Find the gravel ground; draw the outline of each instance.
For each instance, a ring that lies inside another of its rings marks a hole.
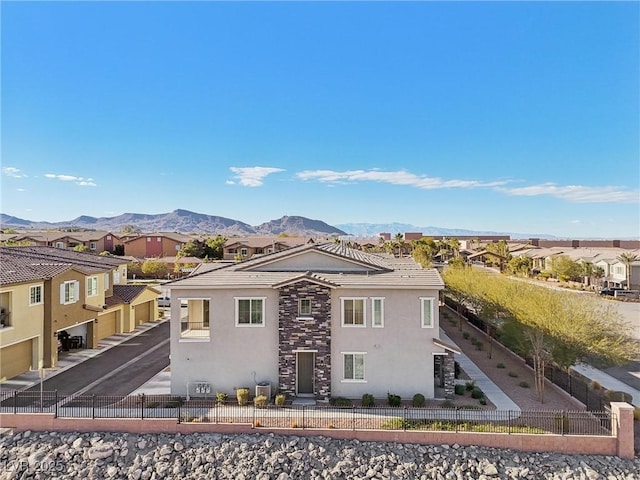
[[[392,443],[376,443],[331,439],[324,437],[303,437],[253,434],[247,435],[195,434],[185,436],[96,433],[24,433],[0,437],[0,480],[23,478],[48,479],[131,479],[135,480],[174,479],[294,480],[303,479],[434,479],[441,480],[488,479],[640,480],[640,459],[624,460],[614,457],[550,454],[534,454],[488,448],[440,445],[428,446]]]

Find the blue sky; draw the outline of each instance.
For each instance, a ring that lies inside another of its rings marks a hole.
[[[189,2],[2,2],[1,6],[2,36],[2,213],[32,220],[62,221],[82,215],[113,216],[127,212],[164,213],[178,208],[238,219],[254,225],[286,215],[300,215],[336,224],[351,222],[397,222],[467,229],[551,234],[569,237],[640,237],[640,4],[636,2],[311,2]]]

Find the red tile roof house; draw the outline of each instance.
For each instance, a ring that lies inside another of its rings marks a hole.
[[[223,392],[234,396],[234,389],[266,383],[272,390],[292,396],[309,396],[323,401],[336,396],[360,398],[365,392],[384,399],[389,392],[410,400],[418,392],[429,398],[452,397],[454,384],[453,347],[439,340],[438,299],[444,283],[436,269],[422,269],[412,259],[362,253],[341,244],[303,245],[280,252],[225,266],[166,284],[171,290],[171,394],[197,396],[196,385],[206,383],[212,392]]]

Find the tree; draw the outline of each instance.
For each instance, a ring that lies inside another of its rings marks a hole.
[[[160,278],[168,274],[168,270],[167,265],[163,262],[153,259],[149,259],[144,261],[141,267],[141,271],[143,275],[155,278]]]
[[[398,249],[398,257],[402,257],[403,250],[405,245],[403,233],[397,233],[394,238],[394,244]]]
[[[435,250],[435,242],[431,239],[421,239],[419,240],[412,240],[411,243],[412,256],[414,260],[418,263],[424,268],[431,268],[433,265],[433,258]]]
[[[516,256],[511,258],[507,264],[507,270],[514,275],[518,275],[527,277],[530,276],[533,265],[533,260],[529,257],[523,255],[521,256]]]
[[[79,245],[74,246],[72,250],[76,252],[88,252],[91,250],[86,245],[82,244],[77,244]]]
[[[559,280],[568,281],[580,277],[583,268],[579,263],[572,260],[567,255],[557,255],[552,258],[551,269],[551,273],[556,276]]]
[[[120,232],[122,234],[128,235],[131,234],[140,234],[143,232],[140,228],[133,225],[128,224],[122,226]]]
[[[176,257],[194,257],[201,258],[205,256],[204,248],[204,244],[197,240],[191,240],[184,244],[178,253]]]
[[[627,289],[631,289],[631,264],[636,261],[640,260],[640,258],[638,255],[626,252],[617,257],[617,260],[621,261],[625,265],[626,275],[626,285]]]
[[[218,259],[223,259],[223,248],[227,240],[227,238],[220,235],[216,235],[215,237],[210,237],[206,239],[204,249],[205,256],[209,258]]]
[[[491,265],[495,265],[499,266],[501,272],[505,270],[505,265],[510,261],[511,255],[509,250],[509,246],[506,240],[501,240],[497,242],[488,243],[485,248],[486,251],[495,254],[495,256],[489,255],[485,256],[487,264]]]

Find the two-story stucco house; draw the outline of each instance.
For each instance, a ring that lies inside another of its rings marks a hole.
[[[232,393],[238,388],[268,383],[273,394],[278,392],[293,396],[311,396],[323,400],[336,396],[359,398],[366,392],[383,399],[390,392],[409,399],[418,392],[433,399],[437,387],[445,387],[445,396],[453,393],[453,352],[457,350],[439,340],[439,292],[445,287],[436,269],[423,269],[411,259],[362,253],[339,244],[308,244],[209,271],[170,283],[171,300],[171,389],[173,394],[197,395],[196,384],[209,383],[212,392]]]

